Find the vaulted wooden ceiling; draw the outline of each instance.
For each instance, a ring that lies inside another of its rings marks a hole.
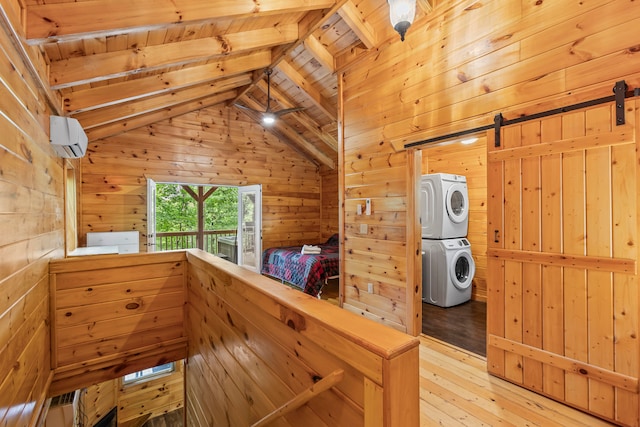
[[[294,107],[305,107],[303,111],[283,115],[270,130],[316,164],[335,168],[337,156],[337,72],[347,67],[361,55],[398,36],[389,23],[387,0],[149,0],[24,0],[27,43],[38,47],[49,64],[50,94],[61,107],[58,113],[78,118],[92,141],[220,103],[244,105],[263,112],[266,108],[267,88],[264,69],[271,68],[271,109],[276,110]],[[417,19],[430,10],[429,0],[418,0]],[[258,121],[260,115],[241,110]]]

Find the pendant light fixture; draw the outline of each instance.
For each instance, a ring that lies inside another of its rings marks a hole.
[[[277,118],[285,114],[303,110],[306,108],[304,107],[295,107],[276,111],[272,111],[270,104],[271,100],[270,83],[270,77],[272,73],[272,69],[268,68],[264,70],[264,72],[267,78],[267,92],[266,111],[259,111],[241,104],[235,103],[234,105],[238,107],[243,109],[252,111],[261,115],[261,119],[263,124],[267,126],[270,126],[274,124]]]
[[[390,8],[390,20],[393,27],[401,36],[401,41],[404,41],[406,32],[412,23],[415,17],[416,4],[416,0],[387,0]]]

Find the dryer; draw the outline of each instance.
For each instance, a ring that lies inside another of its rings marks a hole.
[[[466,177],[459,175],[440,173],[423,175],[421,179],[420,200],[420,211],[422,234],[422,238],[435,239],[444,239],[466,237],[468,229],[468,218],[469,204]]]
[[[422,298],[424,302],[443,307],[450,307],[466,302],[471,298],[472,282],[475,272],[475,263],[472,257],[470,242],[465,238],[438,240],[422,239]]]

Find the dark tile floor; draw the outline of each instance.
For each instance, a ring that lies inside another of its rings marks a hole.
[[[454,307],[444,308],[426,303],[422,303],[422,330],[424,334],[486,357],[486,303],[472,300]]]

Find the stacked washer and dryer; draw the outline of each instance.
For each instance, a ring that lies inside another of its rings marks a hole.
[[[438,173],[421,176],[420,203],[420,211],[422,235],[422,298],[424,302],[444,307],[450,307],[466,302],[471,298],[472,280],[475,273],[475,263],[472,257],[470,242],[466,239],[468,228],[468,192],[465,176]]]

